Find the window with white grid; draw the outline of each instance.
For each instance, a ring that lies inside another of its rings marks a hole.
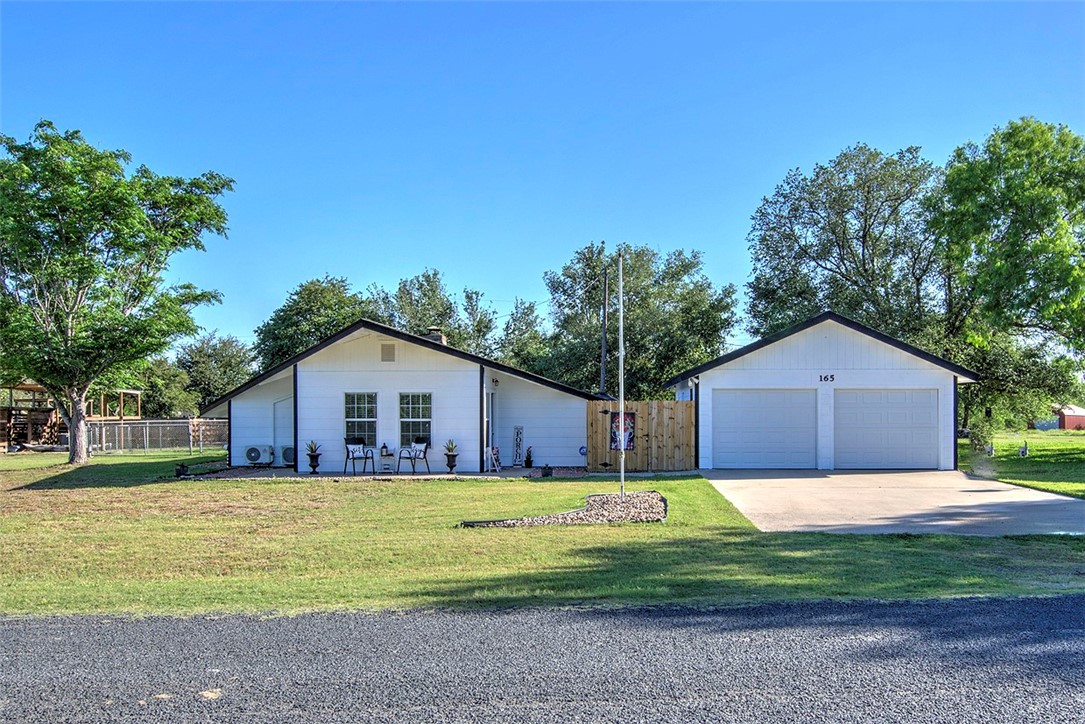
[[[376,404],[376,393],[356,393],[345,393],[345,437],[364,438],[367,445],[374,445],[376,437],[377,409]]]
[[[400,446],[410,446],[419,436],[427,442],[431,442],[432,400],[432,393],[400,393]]]

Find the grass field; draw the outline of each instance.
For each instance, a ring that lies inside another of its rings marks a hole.
[[[974,453],[964,444],[959,457],[962,469],[971,470],[982,476],[1014,484],[1085,499],[1085,431],[1052,431],[1029,431],[1025,433],[1004,433],[996,436],[994,444],[994,458]],[[1019,455],[1019,447],[1027,441],[1030,452],[1026,458]]]
[[[1085,590],[1085,540],[1053,537],[989,538],[760,533],[702,478],[632,480],[632,489],[657,489],[670,500],[668,523],[510,529],[460,529],[459,520],[507,517],[560,511],[580,506],[585,494],[615,490],[614,481],[485,480],[377,481],[314,479],[172,480],[173,458],[107,456],[77,471],[53,466],[49,456],[0,456],[0,611],[8,614],[90,612],[130,613],[279,612],[307,610],[649,603],[668,602],[723,605],[798,599],[851,598],[899,599],[949,596],[1049,594]]]

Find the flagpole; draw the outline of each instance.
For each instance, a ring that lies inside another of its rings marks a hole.
[[[623,256],[619,251],[618,263],[619,328],[619,412],[620,470],[620,498],[624,500],[625,486],[626,427],[625,408],[625,392],[624,369],[625,354],[624,337],[624,295]]]

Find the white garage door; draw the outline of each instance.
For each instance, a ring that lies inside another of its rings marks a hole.
[[[834,404],[834,455],[836,468],[867,469],[921,469],[938,467],[938,390],[836,390]]]
[[[816,399],[814,390],[730,390],[718,389],[713,391],[712,405],[713,455],[713,468],[816,468]]]

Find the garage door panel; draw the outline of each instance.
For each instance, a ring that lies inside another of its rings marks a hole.
[[[813,468],[816,464],[816,419],[815,394],[813,390],[718,390],[713,390],[713,468]]]
[[[871,390],[857,391],[837,390],[834,397],[834,446],[835,468],[904,469],[938,468],[938,439],[937,390]]]
[[[913,423],[919,425],[936,425],[937,419],[936,406],[933,406],[929,409],[915,411],[912,417]]]

